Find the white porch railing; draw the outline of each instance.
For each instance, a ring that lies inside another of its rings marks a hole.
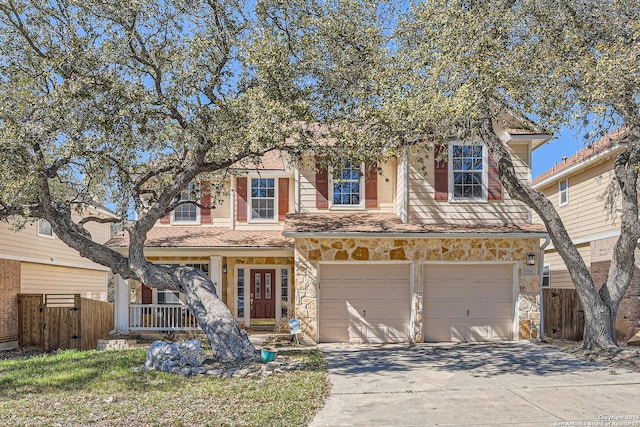
[[[186,305],[152,304],[131,304],[129,308],[129,330],[134,331],[188,331],[200,329],[195,318]]]

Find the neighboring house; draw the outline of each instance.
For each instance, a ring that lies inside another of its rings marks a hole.
[[[110,270],[81,257],[78,252],[70,248],[57,237],[46,220],[39,220],[32,223],[27,223],[23,229],[15,233],[7,223],[0,227],[0,349],[16,348],[18,339],[18,303],[17,294],[22,293],[53,294],[78,294],[86,298],[107,301],[107,284]],[[88,223],[86,227],[90,232],[94,240],[100,243],[106,242],[110,236],[110,224]],[[95,209],[94,214],[109,216],[113,214],[104,209]]]
[[[154,262],[194,265],[208,271],[223,300],[245,327],[285,324],[292,315],[300,320],[306,342],[399,342],[508,340],[538,336],[540,313],[540,239],[548,236],[543,226],[532,223],[530,209],[503,192],[494,163],[483,145],[460,140],[438,148],[448,155],[421,162],[421,145],[412,146],[399,158],[380,165],[346,164],[340,169],[323,169],[317,159],[306,158],[291,165],[274,153],[268,153],[259,169],[245,171],[227,183],[229,197],[220,207],[200,212],[195,206],[185,207],[159,222],[149,233],[146,256]],[[143,304],[131,304],[129,329],[139,330],[178,327],[167,307],[179,307],[184,296],[139,287],[138,303],[154,303],[155,311],[140,311]],[[531,151],[549,140],[549,135],[527,130],[513,119],[507,126],[495,128],[511,152],[520,177],[530,181]],[[128,238],[120,234],[108,244],[125,252]],[[166,321],[160,325],[150,318],[159,315]]]
[[[536,178],[533,183],[533,188],[544,193],[554,205],[575,245],[589,268],[596,285],[601,286],[607,278],[613,247],[620,233],[620,201],[611,185],[614,179],[613,167],[616,154],[626,149],[625,141],[628,136],[628,130],[621,129],[606,136],[592,145],[563,160],[552,168]],[[638,274],[638,261],[631,285],[620,305],[616,325],[617,337],[624,339],[629,338],[640,325],[640,274]],[[551,244],[546,250],[544,270],[544,286],[552,288],[574,288],[567,267]],[[540,221],[536,214],[534,220]],[[640,259],[638,253],[635,260]]]

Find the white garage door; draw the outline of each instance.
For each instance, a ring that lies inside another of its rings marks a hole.
[[[320,342],[361,342],[366,343],[405,342],[409,340],[410,307],[410,264],[373,264],[320,265],[320,287],[319,318]]]
[[[424,291],[424,340],[430,342],[445,341],[449,342],[513,340],[514,290],[513,265],[424,265],[424,267],[425,286]]]

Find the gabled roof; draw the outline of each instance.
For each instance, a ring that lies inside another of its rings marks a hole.
[[[620,128],[615,131],[609,133],[593,144],[579,151],[569,158],[564,158],[563,161],[555,165],[550,169],[540,175],[533,180],[532,185],[534,188],[544,181],[548,181],[554,178],[562,176],[571,168],[580,169],[590,163],[590,161],[602,154],[618,148],[622,149],[624,146],[620,145],[629,135],[629,130],[626,128]]]
[[[244,163],[242,161],[238,162],[231,166],[232,169],[251,170],[276,170],[280,171],[285,169],[285,162],[283,158],[282,154],[280,150],[272,150],[263,154],[259,163],[256,164],[255,162],[249,160]]]
[[[152,248],[293,248],[294,240],[283,237],[281,231],[258,231],[232,230],[222,227],[200,226],[156,226],[149,231],[145,247]],[[121,232],[106,242],[106,246],[117,248],[126,248],[129,244],[129,235],[125,232]]]
[[[283,234],[287,237],[329,237],[333,235],[363,236],[368,235],[375,237],[409,236],[426,237],[430,234],[434,237],[455,236],[475,237],[505,235],[539,237],[545,237],[547,233],[545,227],[541,224],[486,224],[482,225],[472,224],[411,224],[403,223],[396,215],[375,213],[337,214],[287,214]]]

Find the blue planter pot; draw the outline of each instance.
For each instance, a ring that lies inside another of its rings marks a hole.
[[[270,361],[276,360],[275,359],[277,355],[277,350],[273,348],[264,348],[262,349],[261,350],[261,360],[263,363],[272,362]]]

